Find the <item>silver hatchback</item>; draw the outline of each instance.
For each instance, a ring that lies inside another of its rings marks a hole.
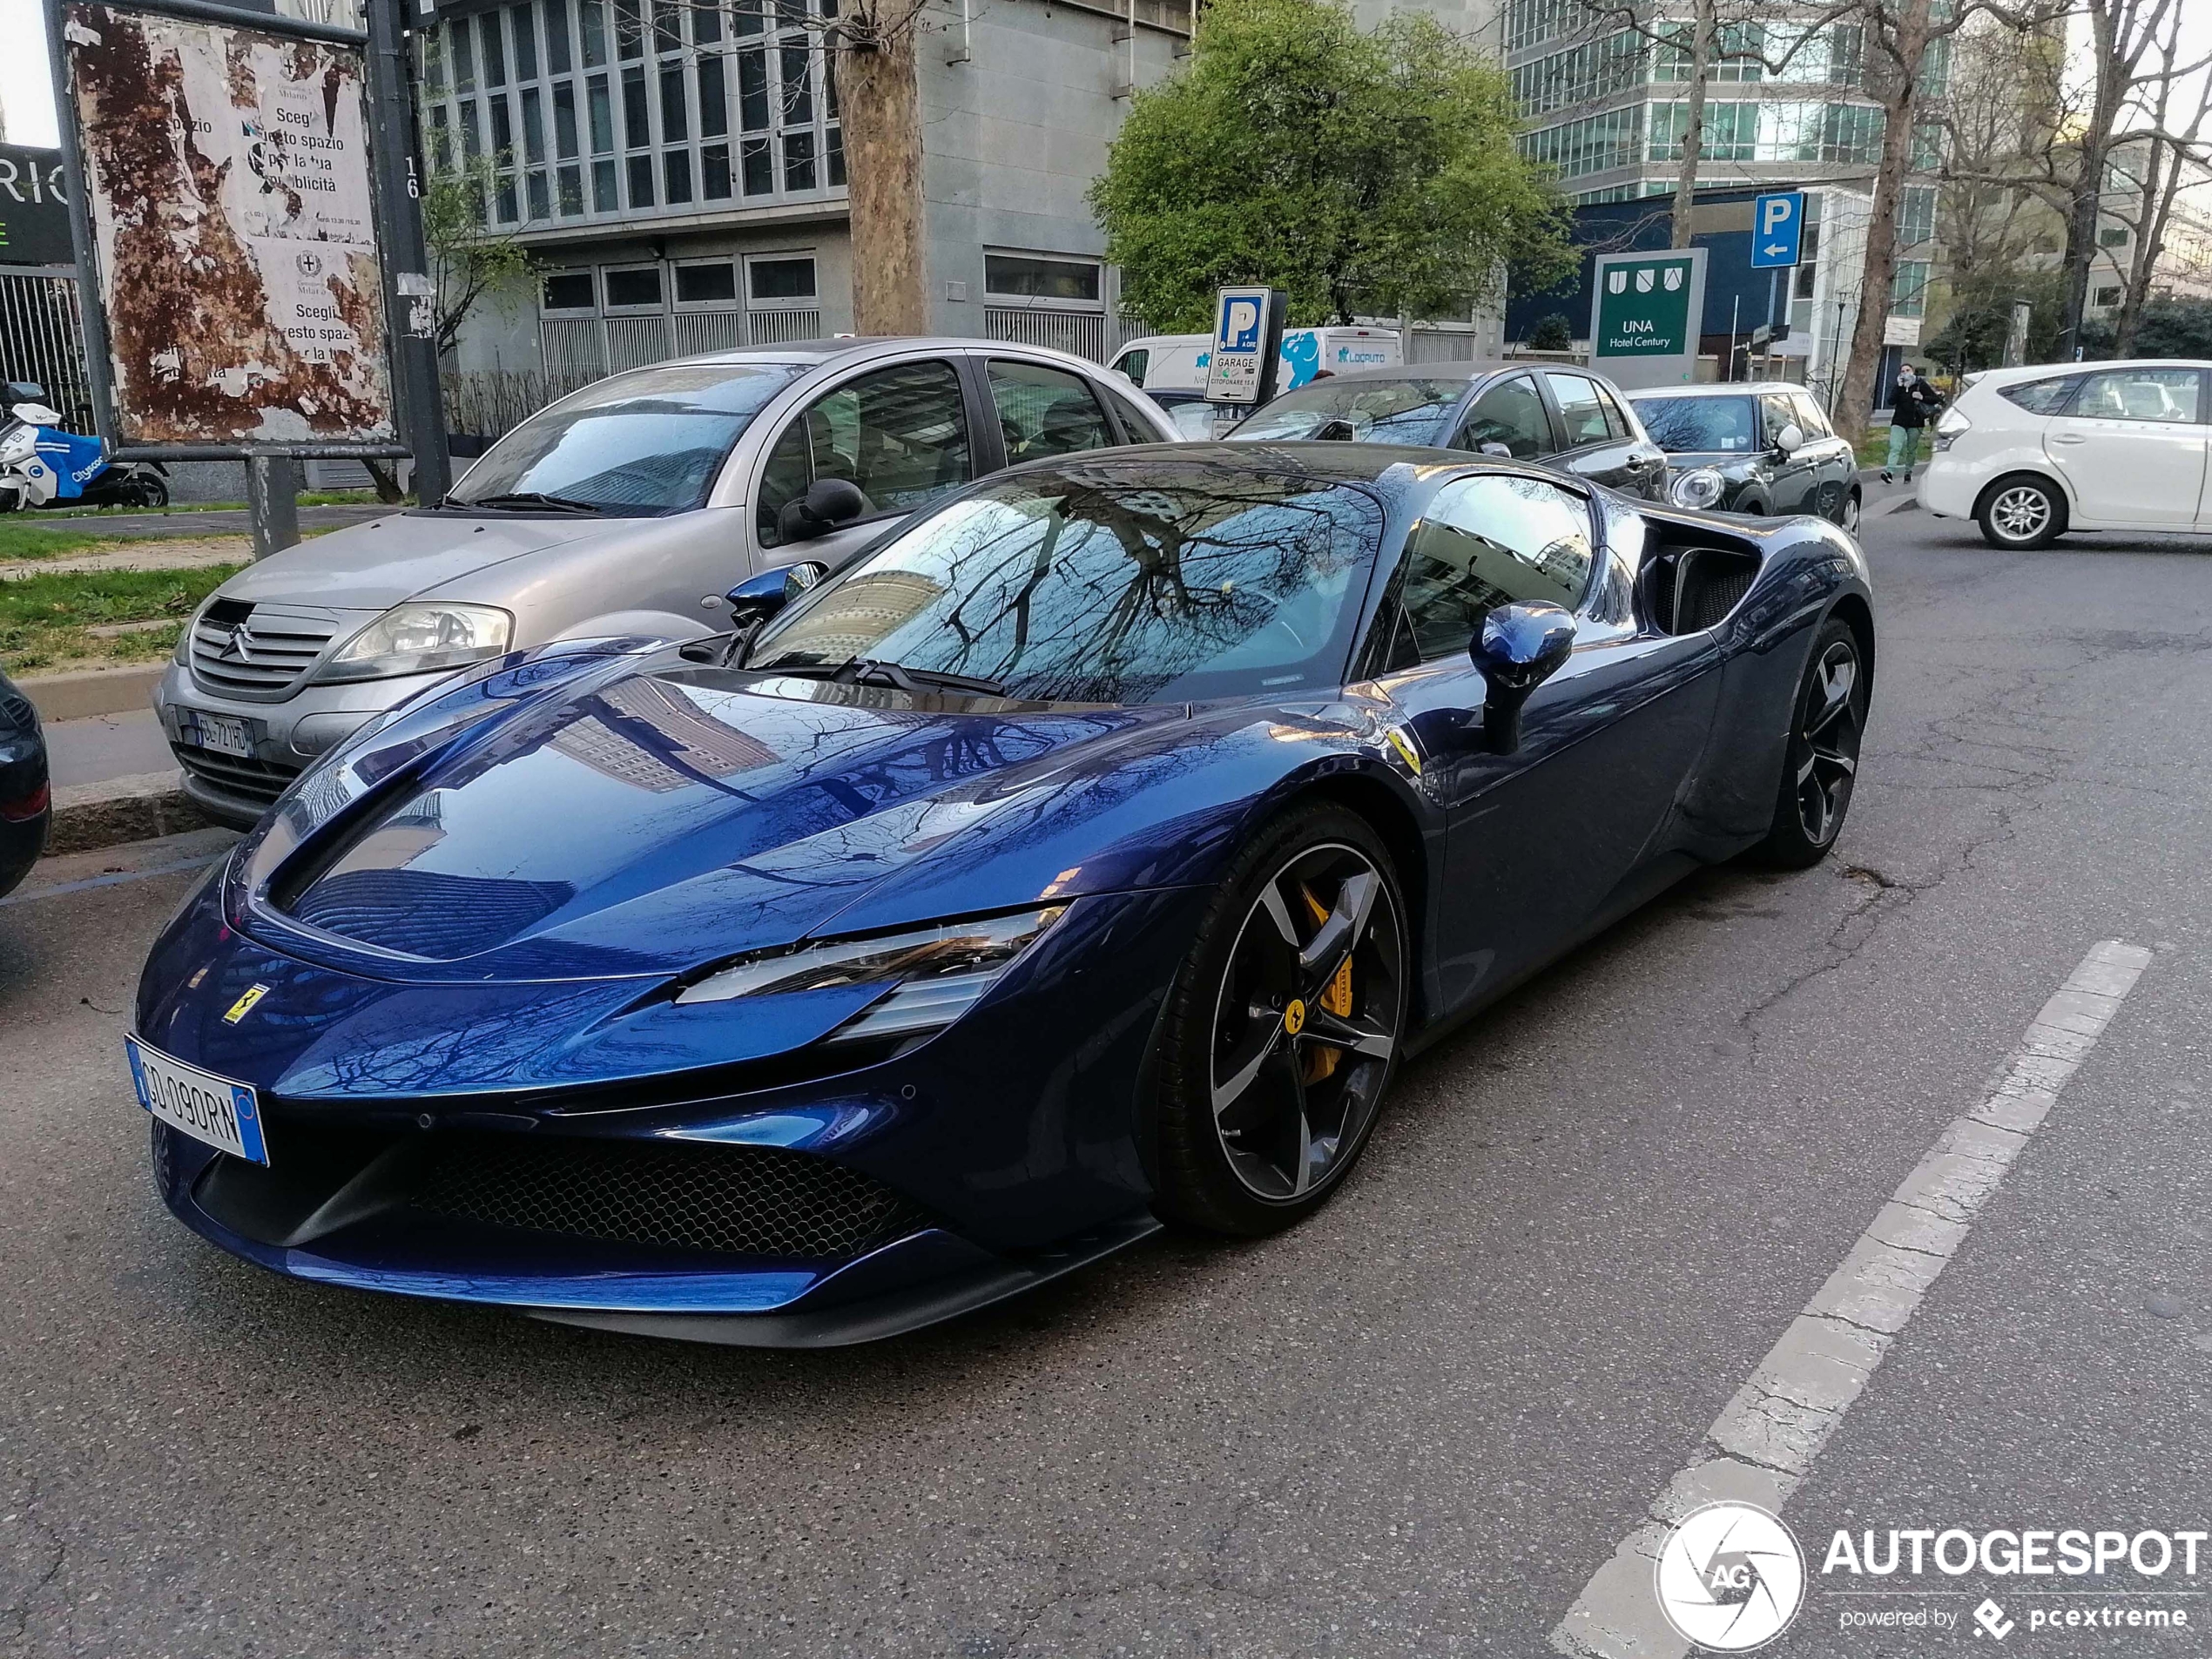
[[[243,570],[211,596],[187,629],[154,700],[192,799],[219,820],[250,825],[304,767],[367,721],[461,666],[556,639],[639,635],[681,639],[723,631],[726,590],[759,570],[806,559],[835,565],[921,506],[1007,464],[1082,450],[1178,438],[1168,416],[1122,376],[1063,352],[968,339],[880,339],[794,343],[686,359],[615,374],[548,407],[503,436],[467,471],[446,502],[340,530]]]

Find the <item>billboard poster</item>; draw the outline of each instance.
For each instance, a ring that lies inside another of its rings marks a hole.
[[[363,51],[233,24],[173,17],[68,0],[61,8],[65,83],[79,142],[102,313],[108,322],[116,437],[126,443],[284,444],[391,441],[395,432],[381,269],[373,225]]]
[[[1598,257],[1594,274],[1596,291],[1592,327],[1592,364],[1626,388],[1686,383],[1694,379],[1703,307],[1705,249],[1693,248],[1659,253],[1608,254]]]

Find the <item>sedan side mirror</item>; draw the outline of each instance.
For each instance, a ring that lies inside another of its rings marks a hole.
[[[1479,444],[1479,454],[1503,459],[1513,459],[1513,452],[1507,443],[1496,440],[1487,440]]]
[[[1806,441],[1804,432],[1794,421],[1784,426],[1776,437],[1776,446],[1784,455],[1794,454]]]
[[[1484,676],[1487,687],[1483,725],[1485,747],[1500,755],[1514,753],[1520,747],[1521,709],[1530,693],[1568,660],[1576,631],[1572,614],[1557,604],[1537,602],[1504,604],[1491,610],[1469,648],[1470,658]]]
[[[763,570],[730,590],[726,596],[732,627],[741,631],[768,620],[792,600],[818,584],[828,567],[816,560]]]
[[[813,539],[826,534],[840,524],[859,517],[868,509],[867,499],[856,485],[846,479],[833,477],[817,480],[801,498],[786,503],[778,517],[779,539],[786,543]]]

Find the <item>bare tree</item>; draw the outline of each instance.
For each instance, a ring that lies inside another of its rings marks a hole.
[[[2175,6],[2168,14],[2157,51],[2165,70],[2143,90],[2141,111],[2148,128],[2136,141],[2142,146],[2141,175],[2136,180],[2132,214],[2123,210],[2116,214],[2131,231],[2132,253],[2122,273],[2122,306],[2115,322],[2114,355],[2129,356],[2165,245],[2175,204],[2191,164],[2204,159],[2208,122],[2212,122],[2212,73],[2181,62],[2182,8]]]

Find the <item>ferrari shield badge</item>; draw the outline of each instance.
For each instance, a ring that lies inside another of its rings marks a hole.
[[[238,1025],[266,995],[269,988],[266,985],[258,983],[252,986],[233,1002],[223,1016],[224,1023]]]

